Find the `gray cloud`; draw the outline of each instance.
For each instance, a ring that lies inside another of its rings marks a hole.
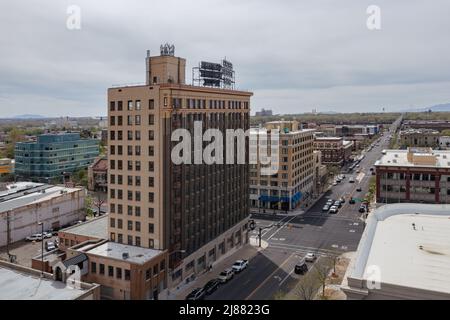
[[[368,110],[379,111],[382,106],[390,110],[413,106],[428,105],[450,101],[450,21],[448,17],[450,2],[443,0],[430,2],[405,0],[401,1],[324,1],[201,0],[191,1],[105,1],[59,1],[43,0],[33,5],[23,0],[8,1],[4,2],[0,14],[0,117],[29,113],[60,116],[65,115],[102,115],[106,113],[106,89],[113,84],[142,82],[144,78],[144,58],[146,48],[156,54],[161,43],[170,42],[176,44],[176,54],[188,60],[187,77],[190,78],[190,68],[202,60],[218,61],[225,56],[234,63],[239,88],[255,91],[252,106],[253,111],[266,106],[279,113],[305,112],[313,109],[342,111]],[[366,9],[371,3],[381,6],[382,30],[370,32],[366,27]],[[67,5],[75,4],[81,7],[82,29],[77,32],[66,29]]]

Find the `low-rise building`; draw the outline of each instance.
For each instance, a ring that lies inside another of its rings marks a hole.
[[[15,172],[17,176],[23,179],[31,179],[45,182],[49,182],[54,179],[58,179],[62,180],[63,175],[88,167],[99,154],[99,150],[98,141],[93,139],[82,139],[79,133],[60,133],[56,134],[45,134],[38,136],[36,142],[20,142],[15,145]]]
[[[88,190],[92,191],[96,191],[107,192],[107,188],[108,184],[107,182],[108,174],[108,161],[106,157],[98,157],[88,168]]]
[[[14,169],[14,161],[11,159],[7,158],[4,158],[0,159],[0,176],[13,173]]]
[[[314,142],[314,150],[321,151],[322,159],[322,163],[326,165],[332,165],[341,166],[348,161],[349,161],[351,156],[353,145],[352,141],[347,141],[340,137],[315,137]]]
[[[450,149],[450,136],[440,136],[439,139],[439,148],[442,149]]]
[[[273,114],[272,110],[269,109],[267,110],[263,108],[261,111],[257,111],[255,114],[255,116],[259,116],[264,117],[272,116]]]
[[[400,131],[400,138],[399,142],[402,147],[426,147],[437,148],[439,145],[439,139],[440,135],[439,131],[431,129],[419,128],[421,129],[408,129]]]
[[[370,214],[366,222],[366,226],[357,250],[356,254],[350,263],[342,284],[342,289],[349,300],[386,300],[396,299],[421,300],[425,299],[442,300],[450,300],[450,205],[422,204],[414,204],[406,203],[385,205],[377,209]]]
[[[250,197],[251,207],[265,209],[291,210],[297,207],[303,202],[308,201],[313,194],[315,185],[314,180],[314,160],[313,149],[314,129],[308,129],[300,130],[296,121],[273,121],[265,124],[265,128],[261,129],[269,133],[273,130],[279,131],[279,162],[277,172],[271,175],[266,175],[264,167],[261,163],[250,165]],[[257,133],[259,129],[255,129],[254,133]]]
[[[0,246],[22,240],[35,233],[40,233],[42,228],[38,223],[43,222],[44,231],[51,229],[58,229],[75,221],[82,220],[85,218],[85,196],[86,192],[84,188],[69,188],[39,183],[23,182],[12,184],[7,186],[7,190],[0,192]]]
[[[406,150],[383,150],[383,156],[375,163],[376,173],[376,187],[377,202],[383,203],[404,202],[443,203],[450,203],[450,151],[444,150],[433,150],[430,148],[409,148]]]
[[[313,151],[314,159],[314,194],[317,195],[321,194],[323,192],[326,185],[327,180],[328,176],[328,171],[325,165],[322,164],[321,157],[321,152],[316,150]]]
[[[64,282],[55,280],[53,275],[48,273],[41,273],[41,271],[6,262],[0,260],[0,300],[96,300],[100,299],[100,286],[94,283],[90,284],[82,282],[78,282],[73,284],[69,282]]]

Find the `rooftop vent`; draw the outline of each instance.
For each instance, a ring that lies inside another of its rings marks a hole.
[[[397,163],[397,160],[395,159],[393,159],[393,163]]]
[[[129,258],[129,253],[128,252],[124,252],[123,254],[122,252],[122,258],[125,260]]]
[[[447,155],[443,155],[443,158],[446,159],[447,159]]]

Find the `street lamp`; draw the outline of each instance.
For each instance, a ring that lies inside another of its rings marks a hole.
[[[43,279],[44,275],[44,223],[42,222],[40,222],[37,224],[41,226],[41,276]]]

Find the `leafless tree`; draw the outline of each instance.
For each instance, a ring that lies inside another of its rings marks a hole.
[[[325,294],[325,289],[327,282],[328,277],[330,270],[332,267],[332,261],[333,260],[328,257],[324,257],[324,258],[319,259],[315,265],[314,266],[313,272],[314,276],[320,284],[322,288],[322,295],[324,298]]]
[[[317,279],[314,274],[310,274],[308,273],[303,277],[297,285],[296,288],[296,293],[299,297],[300,299],[305,300],[313,300],[317,293],[321,285],[319,281],[317,281]]]
[[[98,193],[95,198],[93,202],[94,206],[96,207],[98,211],[97,210],[99,217],[101,214],[101,208],[102,206],[106,201],[105,197],[102,194]]]

